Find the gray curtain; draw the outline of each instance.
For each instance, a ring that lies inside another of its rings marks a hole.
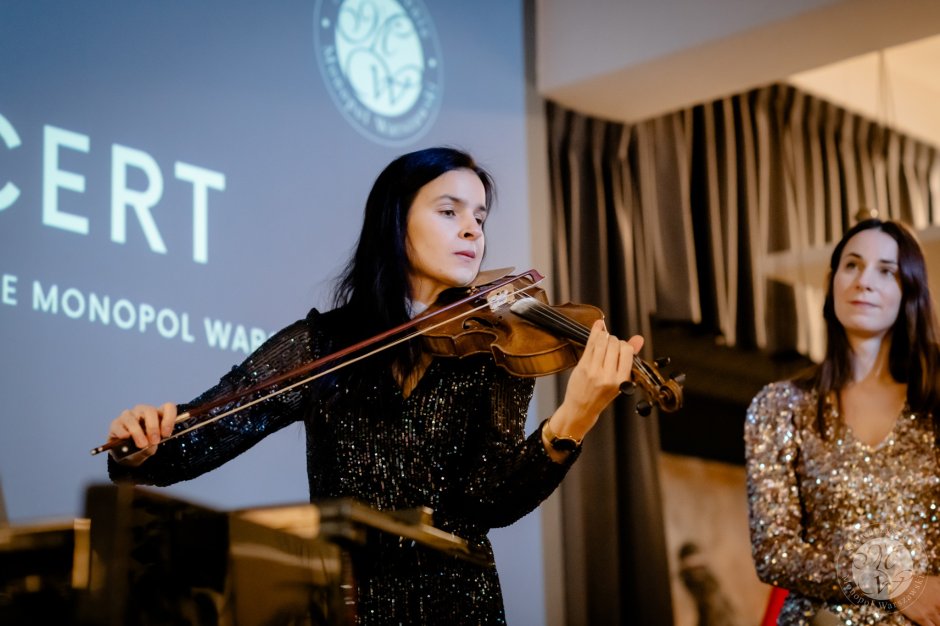
[[[725,345],[772,352],[796,352],[818,360],[825,342],[821,325],[822,289],[830,247],[863,209],[878,209],[880,216],[902,220],[921,230],[940,222],[940,157],[937,149],[786,85],[772,85],[633,125],[593,119],[548,102],[547,113],[554,246],[553,287],[560,301],[588,302],[605,309],[612,332],[623,336],[638,333],[650,340],[652,319],[682,321],[711,332]],[[619,402],[597,425],[583,456],[561,488],[565,543],[567,624],[673,623],[657,466],[659,448],[657,416],[638,418],[627,401]],[[642,356],[656,354],[651,344]]]
[[[671,603],[657,471],[658,429],[655,415],[643,419],[634,414],[631,400],[623,398],[597,423],[581,458],[565,481],[561,493],[564,548],[567,624],[672,624]],[[638,137],[630,130],[549,107],[550,153],[555,258],[553,272],[557,300],[596,304],[605,311],[610,331],[623,337],[636,333],[649,337],[649,308],[654,304],[654,260],[657,251],[646,244],[645,230],[659,227],[658,221],[643,214],[636,178],[650,174],[632,166],[628,158]]]

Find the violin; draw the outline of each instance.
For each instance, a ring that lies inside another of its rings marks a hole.
[[[534,377],[552,374],[571,368],[576,364],[590,333],[590,324],[604,316],[600,309],[589,305],[574,304],[550,305],[544,291],[537,286],[544,278],[538,271],[530,270],[520,275],[504,275],[491,282],[445,292],[436,304],[414,319],[373,337],[266,380],[246,390],[205,403],[177,416],[175,432],[163,441],[175,438],[305,384],[393,346],[421,337],[425,348],[432,356],[459,357],[491,352],[496,363],[515,376]],[[659,369],[669,363],[665,358],[649,363],[634,355],[631,380],[620,387],[623,394],[631,394],[637,384],[644,390],[648,400],[637,402],[636,409],[640,415],[649,415],[654,405],[666,412],[677,411],[682,405],[682,376],[665,378]],[[91,450],[92,456],[109,450],[119,459],[139,451],[131,439],[110,440]],[[213,409],[234,403],[235,407],[204,419]]]
[[[544,290],[536,286],[543,278],[537,271],[531,270],[463,302],[466,312],[451,316],[445,324],[418,325],[426,350],[435,356],[463,356],[491,352],[495,362],[513,375],[524,377],[538,377],[567,370],[577,363],[590,334],[590,326],[605,315],[597,307],[581,304],[550,305]],[[637,402],[636,409],[641,416],[649,415],[654,405],[666,412],[673,412],[682,407],[684,376],[665,377],[659,369],[669,364],[669,359],[658,359],[651,364],[634,355],[631,380],[622,385],[621,392],[629,396],[639,384],[648,399]]]

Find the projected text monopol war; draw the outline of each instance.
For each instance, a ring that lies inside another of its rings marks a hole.
[[[193,325],[189,313],[171,308],[155,306],[144,302],[134,302],[126,298],[117,298],[92,292],[86,292],[74,287],[61,288],[56,284],[44,285],[40,280],[32,280],[30,292],[31,309],[37,313],[63,316],[121,330],[155,334],[163,339],[194,343],[200,335],[209,348],[228,350],[249,354],[268,338],[269,334],[263,329],[207,316],[202,317],[201,324]],[[0,279],[0,304],[7,306],[16,306],[20,305],[18,276],[11,274],[1,274]]]

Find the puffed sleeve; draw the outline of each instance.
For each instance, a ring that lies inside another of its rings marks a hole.
[[[146,485],[164,486],[194,478],[218,467],[251,447],[267,436],[302,418],[306,388],[299,387],[161,443],[156,453],[136,468],[123,465],[108,457],[109,477],[114,481],[128,481]],[[216,385],[188,403],[179,405],[179,413],[249,389],[273,377],[292,370],[313,358],[313,343],[309,320],[316,316],[315,310],[308,319],[296,322],[272,336],[242,363],[232,368]],[[185,430],[195,422],[216,416],[263,395],[259,393],[212,409],[208,415],[177,424],[175,433]]]
[[[754,398],[747,411],[745,426],[745,442],[749,517],[753,556],[758,576],[764,582],[822,600],[836,599],[840,592],[834,559],[838,556],[828,554],[824,547],[806,542],[803,526],[804,513],[796,467],[800,453],[800,430],[795,422],[794,397],[804,394],[790,383],[776,383],[767,386]]]

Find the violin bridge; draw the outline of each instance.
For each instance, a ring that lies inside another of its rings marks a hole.
[[[515,290],[510,287],[503,287],[505,288],[495,290],[487,295],[487,302],[489,305],[491,311],[495,312],[502,308],[515,302]]]

